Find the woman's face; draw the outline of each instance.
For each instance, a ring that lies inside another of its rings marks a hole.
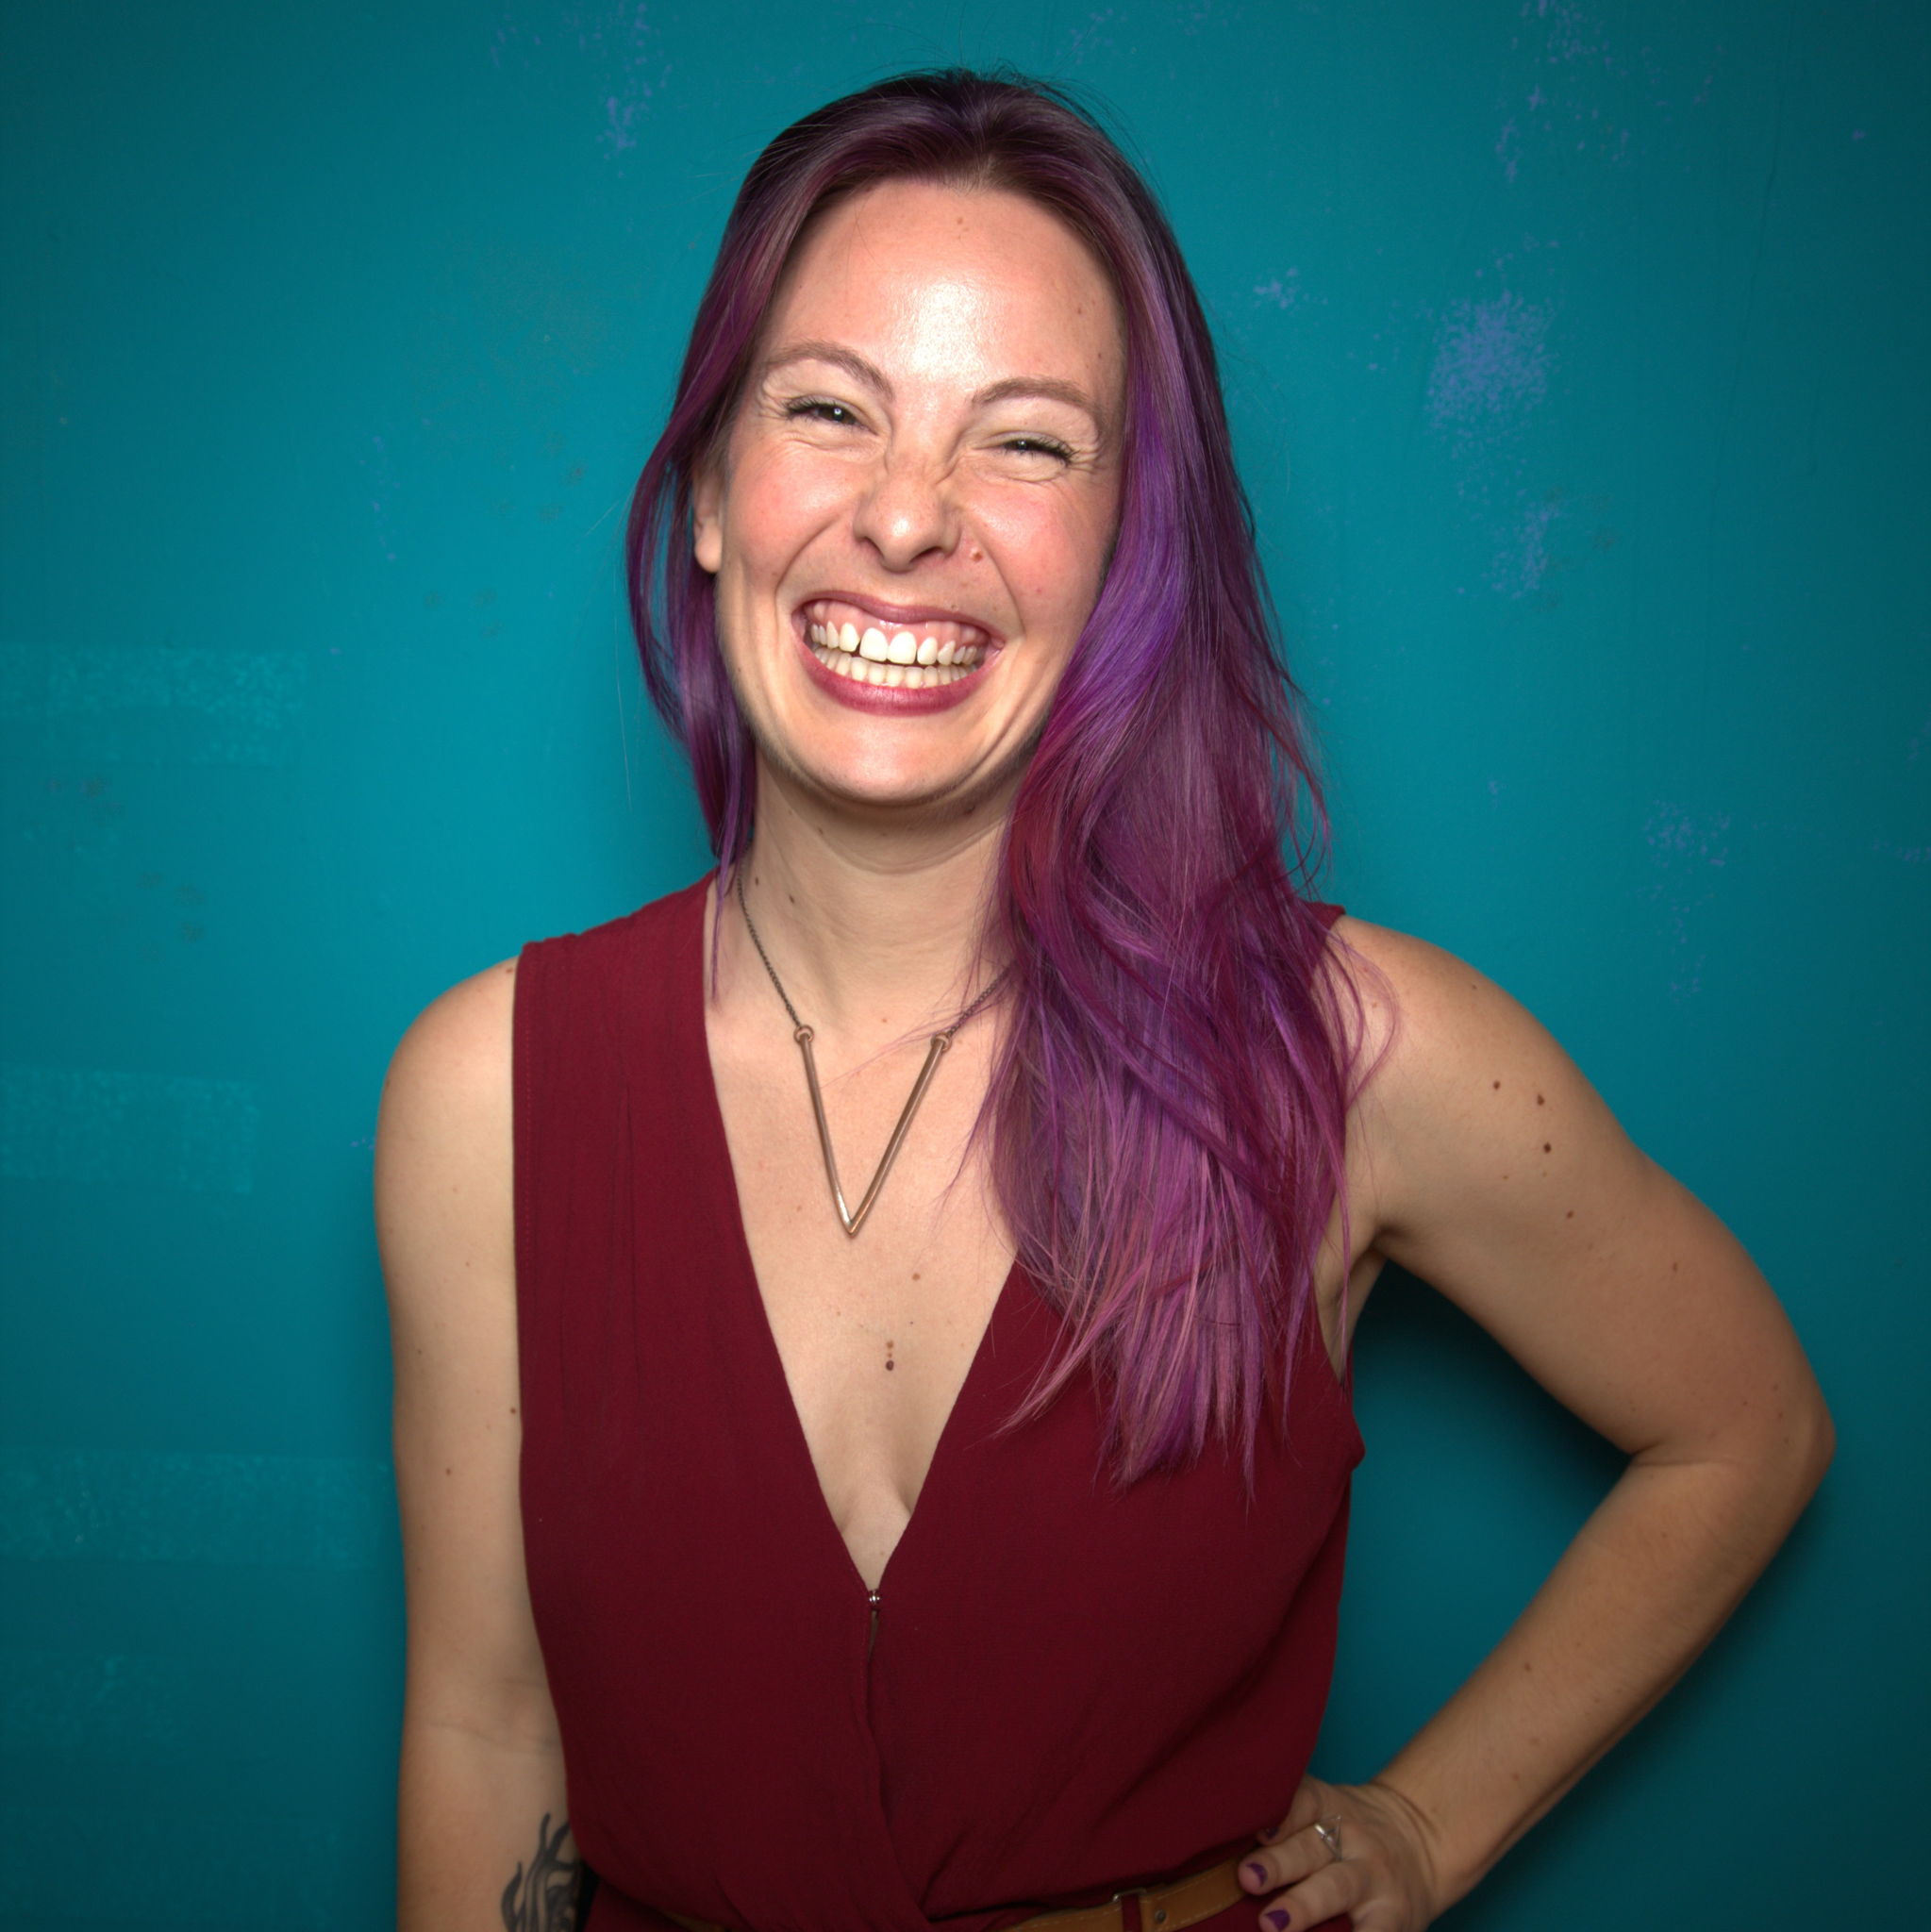
[[[739,703],[765,758],[791,779],[846,807],[957,808],[1003,794],[1016,782],[1101,584],[1117,524],[1124,353],[1113,293],[1094,257],[1051,213],[1014,193],[891,181],[839,203],[806,233],[767,318],[719,473],[698,480],[694,554],[715,579],[719,633]]]

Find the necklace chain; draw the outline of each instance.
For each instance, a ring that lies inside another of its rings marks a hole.
[[[801,1019],[786,991],[749,913],[741,865],[736,872],[736,896],[753,944],[793,1026],[793,1038],[800,1049],[819,1138],[836,1209],[846,1234],[855,1238],[874,1203],[940,1060],[959,1030],[998,992],[1010,969],[1003,970],[957,1016],[949,1026],[930,1036],[925,1061],[912,1088],[872,1179],[856,1210],[849,1208],[843,1194],[815,1066],[812,1028]]]

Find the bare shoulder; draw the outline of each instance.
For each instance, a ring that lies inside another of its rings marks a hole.
[[[1457,956],[1422,938],[1345,914],[1336,923],[1337,958],[1360,999],[1366,1024],[1370,1062],[1379,1062],[1376,1077],[1384,1091],[1423,1083],[1447,1070],[1444,1063],[1459,1056],[1505,1046],[1509,1037],[1538,1026],[1530,1014],[1496,984]]]
[[[510,1069],[511,1028],[517,962],[509,958],[458,983],[426,1007],[406,1032],[391,1062],[383,1097],[385,1115],[453,1107],[457,1110],[499,1096],[507,1102]]]
[[[1419,937],[1346,915],[1336,924],[1337,960],[1360,1000],[1365,1028],[1364,1064],[1373,1069],[1367,1090],[1379,1112],[1434,1113],[1445,1108],[1452,1124],[1475,1105],[1491,1116],[1497,1108],[1521,1109],[1526,1122],[1554,1102],[1550,1085],[1567,1089],[1583,1077],[1545,1027],[1516,999],[1466,960]]]
[[[383,1091],[376,1144],[375,1185],[377,1230],[392,1303],[457,1292],[481,1274],[507,1289],[513,1240],[511,1222],[511,1035],[516,967],[507,960],[458,983],[429,1005],[408,1029],[391,1060]]]
[[[1490,978],[1457,956],[1419,937],[1346,916],[1337,924],[1337,958],[1360,998],[1367,1036],[1363,1065],[1372,1069],[1357,1104],[1355,1126],[1370,1157],[1383,1250],[1394,1256],[1429,1227],[1461,1220],[1478,1204],[1511,1218],[1563,1194],[1565,1215],[1582,1190],[1592,1198],[1634,1187],[1646,1164],[1578,1066],[1537,1017]]]

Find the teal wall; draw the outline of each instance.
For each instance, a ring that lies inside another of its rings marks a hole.
[[[107,1],[11,10],[1,124],[8,264],[0,686],[7,926],[0,1162],[8,1261],[0,1365],[0,1926],[373,1928],[387,1919],[401,1596],[386,1459],[387,1337],[366,1202],[378,1079],[398,1032],[434,992],[537,935],[594,924],[695,875],[704,844],[679,770],[641,703],[618,599],[622,514],[737,177],[770,133],[820,100],[907,64],[1001,58],[1096,91],[1118,113],[1169,203],[1221,337],[1241,453],[1299,673],[1323,723],[1339,841],[1331,897],[1461,952],[1540,1013],[1648,1148],[1731,1222],[1787,1299],[1838,1413],[1840,1460],[1797,1539],[1691,1680],[1450,1923],[1484,1932],[1893,1922],[1923,1886],[1906,1848],[1925,1804],[1925,1017],[1931,703],[1923,587],[1927,32],[1920,8],[1786,0],[1143,0],[791,7],[757,0],[297,0],[279,6]],[[1363,1775],[1491,1641],[1611,1473],[1612,1461],[1457,1317],[1406,1282],[1370,1310],[1359,1350],[1363,1465],[1342,1657],[1322,1763]]]

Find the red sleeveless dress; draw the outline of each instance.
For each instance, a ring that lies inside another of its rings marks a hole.
[[[1079,1385],[1025,1430],[997,1435],[1052,1345],[1058,1323],[1016,1266],[1003,1289],[874,1607],[822,1495],[752,1271],[705,1040],[705,881],[623,919],[523,951],[514,1002],[514,1150],[523,1442],[522,1502],[531,1601],[563,1740],[570,1820],[584,1857],[600,1877],[591,1932],[674,1927],[655,1906],[754,1932],[997,1932],[1033,1915],[1187,1874],[1241,1852],[1288,1808],[1311,1750],[1330,1681],[1351,1474],[1363,1445],[1312,1322],[1282,1426],[1263,1427],[1251,1505],[1235,1460],[1212,1451],[1192,1470],[1110,1491],[1100,1478],[1098,1403]],[[1244,1900],[1207,1924],[1252,1927],[1257,1901]]]

